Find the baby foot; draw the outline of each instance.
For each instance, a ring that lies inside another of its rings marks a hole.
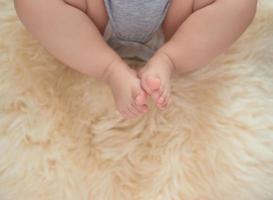
[[[161,109],[165,109],[168,105],[170,101],[170,78],[174,70],[174,66],[172,62],[168,56],[166,54],[157,52],[158,53],[154,55],[148,63],[140,70],[139,75],[141,79],[141,84],[144,89],[152,98],[160,110]]]
[[[141,87],[140,81],[135,71],[131,69],[123,62],[117,61],[119,62],[115,62],[110,66],[108,71],[107,69],[107,74],[104,78],[111,88],[115,101],[118,110],[122,115],[126,119],[130,118],[135,117],[148,111],[147,102],[147,95],[145,91]]]

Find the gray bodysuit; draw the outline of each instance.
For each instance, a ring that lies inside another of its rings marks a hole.
[[[169,0],[104,0],[105,6],[109,17],[109,21],[105,29],[104,38],[111,47],[123,58],[137,58],[146,62],[154,53],[164,42],[164,37],[161,29],[161,25],[164,19],[168,9],[169,5]]]

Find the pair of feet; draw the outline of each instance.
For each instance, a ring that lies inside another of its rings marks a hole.
[[[158,108],[162,110],[166,108],[170,101],[170,79],[172,74],[174,70],[174,66],[172,62],[166,54],[162,53],[158,53],[149,60],[149,61],[141,70],[137,71],[129,68],[126,64],[122,62],[118,62],[114,63],[110,66],[106,77],[106,81],[111,88],[115,101],[118,110],[122,115],[126,119],[135,117],[147,112],[148,112],[148,107],[147,105],[148,99],[150,96]]]

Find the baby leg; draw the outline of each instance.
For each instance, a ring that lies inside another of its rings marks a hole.
[[[176,69],[178,73],[190,72],[207,64],[212,59],[228,48],[244,32],[255,16],[257,0],[242,0],[238,1],[224,0],[193,0],[193,12],[178,28],[171,39],[160,49],[160,51],[166,53],[174,63]],[[207,4],[204,4],[206,1],[211,3]]]
[[[145,74],[149,74],[149,77],[146,76],[146,87],[149,86],[156,94],[155,99],[159,107],[166,104],[169,92],[165,91],[169,89],[169,74],[166,75],[160,71],[164,71],[169,70],[172,74],[174,70],[179,73],[183,73],[192,71],[207,64],[213,58],[221,53],[233,43],[244,31],[251,22],[255,14],[257,0],[243,0],[239,1],[223,0],[189,0],[181,1],[173,1],[173,3],[163,25],[163,30],[168,41],[162,46],[151,60],[158,60],[161,55],[170,60],[162,64],[160,68],[154,65],[150,65],[147,69]],[[177,12],[183,7],[185,10],[188,5],[189,9],[184,12]],[[185,13],[178,17],[177,13]],[[181,5],[189,2],[186,7]],[[188,16],[184,15],[188,12]],[[145,82],[143,78],[141,82]]]
[[[94,16],[89,16],[85,13],[91,12],[88,8],[94,5],[93,0],[90,0],[90,6],[87,0],[53,0],[49,1],[39,0],[15,0],[15,5],[18,15],[29,30],[52,54],[69,66],[83,73],[99,79],[103,79],[108,83],[112,90],[118,110],[126,117],[134,116],[147,110],[146,105],[146,95],[140,86],[139,80],[136,75],[105,42],[102,37],[100,32],[104,25],[99,26],[100,30],[98,29],[91,19],[95,21]],[[101,21],[107,22],[107,19]],[[104,2],[100,0],[96,2]]]

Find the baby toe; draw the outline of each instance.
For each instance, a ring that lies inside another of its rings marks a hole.
[[[170,93],[168,91],[167,89],[167,91],[163,93],[163,95],[159,98],[158,103],[159,104],[157,104],[160,109],[165,109],[167,107],[170,96]]]
[[[146,93],[151,94],[152,92],[152,91],[149,87],[145,79],[142,77],[141,80],[141,86],[145,91]]]
[[[137,110],[139,115],[144,113],[148,111],[147,106],[148,105],[142,105],[140,106],[135,104],[133,105],[136,110]]]
[[[148,86],[151,90],[158,90],[160,88],[161,84],[161,80],[158,78],[154,76],[147,76],[146,78],[146,82]]]
[[[167,108],[170,102],[170,97],[167,97],[165,103],[161,105],[161,109],[163,110]]]
[[[144,113],[148,112],[148,110],[149,110],[147,105],[142,105],[144,106],[140,106],[139,108],[143,114]]]
[[[159,100],[162,96],[165,90],[165,87],[163,86],[159,89],[161,90],[154,91],[151,95],[152,98],[155,103],[155,104],[159,104],[158,100],[159,102]]]
[[[166,92],[168,92],[168,89],[164,86],[166,85],[162,85],[162,86],[159,91],[158,94],[159,92],[159,96],[157,100],[158,100],[162,97],[166,95]]]
[[[141,92],[136,96],[135,100],[135,104],[139,106],[145,105],[147,102],[147,94],[145,92]]]
[[[161,95],[158,99],[157,103],[160,105],[163,105],[165,103],[167,95],[168,95],[168,90],[164,90]]]

